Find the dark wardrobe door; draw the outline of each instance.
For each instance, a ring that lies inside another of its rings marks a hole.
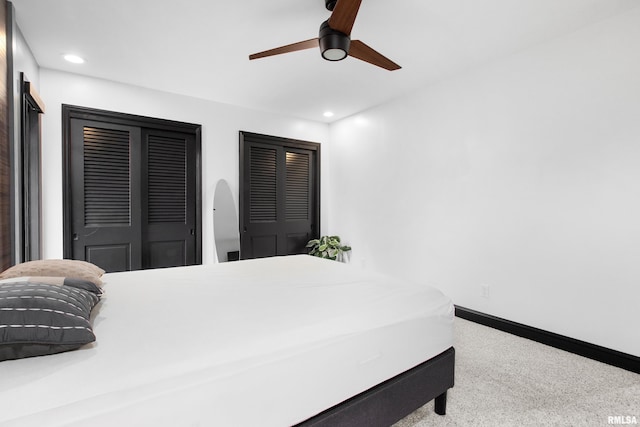
[[[193,201],[196,196],[196,160],[194,135],[152,130],[143,131],[144,148],[143,165],[143,193],[142,197],[143,203],[143,268],[154,268],[195,264],[196,254],[196,205]]]
[[[185,124],[191,131],[184,131],[173,122],[72,107],[67,107],[69,138],[65,146],[65,186],[69,194],[65,194],[65,257],[93,262],[109,272],[189,265],[201,263],[200,171],[199,126]]]
[[[306,253],[305,245],[309,240],[317,237],[319,228],[319,144],[241,132],[241,200],[240,204],[241,220],[241,255],[243,259]]]
[[[141,164],[141,154],[140,149],[141,133],[139,128],[79,119],[71,119],[71,157],[70,161],[72,232],[72,258],[84,260],[94,263],[108,271],[119,271],[142,269],[142,242],[140,182],[140,174],[135,171],[134,167]]]

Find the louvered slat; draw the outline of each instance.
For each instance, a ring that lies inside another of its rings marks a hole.
[[[155,135],[150,135],[148,139],[148,219],[149,223],[186,223],[187,213],[186,187],[187,183],[187,168],[186,164],[187,154],[187,146],[185,140]]]
[[[309,215],[309,156],[305,154],[290,152],[286,152],[286,221],[303,220],[307,220]]]
[[[253,146],[250,153],[251,159],[250,190],[250,222],[272,222],[277,220],[277,193],[276,166],[277,160],[276,156],[277,150]]]
[[[107,225],[116,226],[130,226],[130,171],[129,167],[130,149],[130,140],[128,131],[88,127],[84,127],[83,132],[84,164],[84,222],[87,227],[103,226]]]

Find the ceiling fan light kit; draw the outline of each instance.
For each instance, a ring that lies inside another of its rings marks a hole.
[[[261,52],[249,55],[250,60],[308,49],[319,46],[323,59],[330,61],[339,61],[350,56],[390,71],[400,69],[400,66],[373,49],[360,40],[351,40],[350,35],[362,0],[325,0],[325,5],[328,10],[332,10],[331,18],[321,24],[318,38],[298,42]]]
[[[344,59],[348,56],[351,40],[347,35],[330,27],[327,21],[326,21],[321,24],[319,35],[319,44],[321,52],[323,58],[330,61],[339,61]]]

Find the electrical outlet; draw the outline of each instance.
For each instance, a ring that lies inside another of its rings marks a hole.
[[[481,287],[481,297],[486,298],[488,299],[490,296],[490,286],[487,284],[482,284]]]

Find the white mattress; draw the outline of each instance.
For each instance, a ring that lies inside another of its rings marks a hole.
[[[183,426],[282,426],[295,424],[381,382],[435,356],[453,345],[453,306],[449,298],[431,286],[411,284],[339,263],[303,255],[199,266],[108,274],[104,276],[106,294],[95,312],[94,329],[98,342],[68,353],[19,360],[0,362],[0,426],[112,426],[116,425]]]

